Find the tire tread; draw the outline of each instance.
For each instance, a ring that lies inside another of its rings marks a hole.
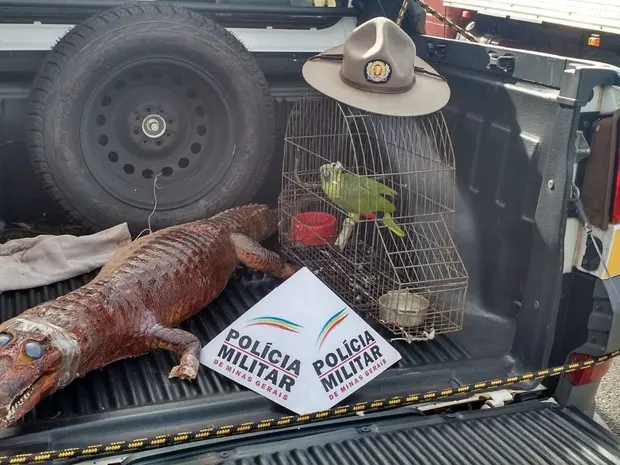
[[[209,18],[192,11],[162,2],[155,4],[137,4],[127,7],[119,7],[101,12],[74,27],[49,52],[34,81],[30,99],[30,112],[28,116],[27,129],[28,136],[27,148],[35,173],[47,194],[66,215],[69,221],[81,224],[92,231],[100,230],[102,225],[94,223],[80,213],[61,192],[46,157],[44,146],[44,121],[46,105],[57,78],[67,67],[73,55],[89,43],[89,39],[106,30],[126,17],[130,18],[155,13],[164,16],[170,16],[179,21],[193,25],[207,32],[235,53],[261,90],[265,108],[265,114],[260,116],[263,121],[267,118],[266,146],[273,152],[275,148],[275,124],[274,103],[271,97],[266,79],[257,63],[242,43],[232,34]],[[232,189],[241,191],[238,197],[230,206],[246,203],[251,200],[265,180],[272,165],[271,153],[267,160],[251,173],[250,182],[236,183],[232,177],[227,185],[220,187],[224,191]],[[98,200],[93,198],[94,208],[106,208]]]

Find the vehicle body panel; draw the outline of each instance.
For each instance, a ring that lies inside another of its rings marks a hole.
[[[591,30],[616,34],[620,34],[620,5],[614,0],[551,0],[544,2],[533,0],[444,0],[445,5],[451,7],[477,11],[479,13],[488,15],[508,18],[536,23],[550,23]]]

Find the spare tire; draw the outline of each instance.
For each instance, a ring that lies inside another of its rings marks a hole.
[[[275,123],[273,104],[264,75],[249,52],[232,34],[212,20],[190,11],[172,6],[144,5],[107,10],[76,26],[61,39],[47,56],[34,83],[30,104],[29,151],[36,171],[47,191],[74,220],[98,230],[126,221],[134,234],[144,229],[154,206],[154,192],[157,198],[157,207],[151,222],[153,230],[209,216],[226,208],[250,201],[262,184],[274,151]]]

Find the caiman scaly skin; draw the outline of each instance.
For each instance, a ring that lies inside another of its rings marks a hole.
[[[282,278],[289,278],[298,268],[284,262],[280,256],[258,244],[277,231],[277,212],[263,205],[252,204],[225,211],[210,218],[163,229],[134,241],[118,251],[91,282],[72,292],[32,308],[0,325],[0,424],[5,427],[13,423],[31,409],[44,397],[64,387],[76,378],[103,367],[117,360],[140,355],[155,349],[166,349],[180,354],[180,363],[171,370],[169,376],[192,380],[197,376],[201,344],[195,336],[174,326],[199,312],[222,292],[239,263]]]

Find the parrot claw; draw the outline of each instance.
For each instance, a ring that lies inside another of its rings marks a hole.
[[[346,245],[355,226],[356,221],[348,217],[343,221],[343,227],[338,238],[335,243],[336,248],[340,251],[342,251]]]

